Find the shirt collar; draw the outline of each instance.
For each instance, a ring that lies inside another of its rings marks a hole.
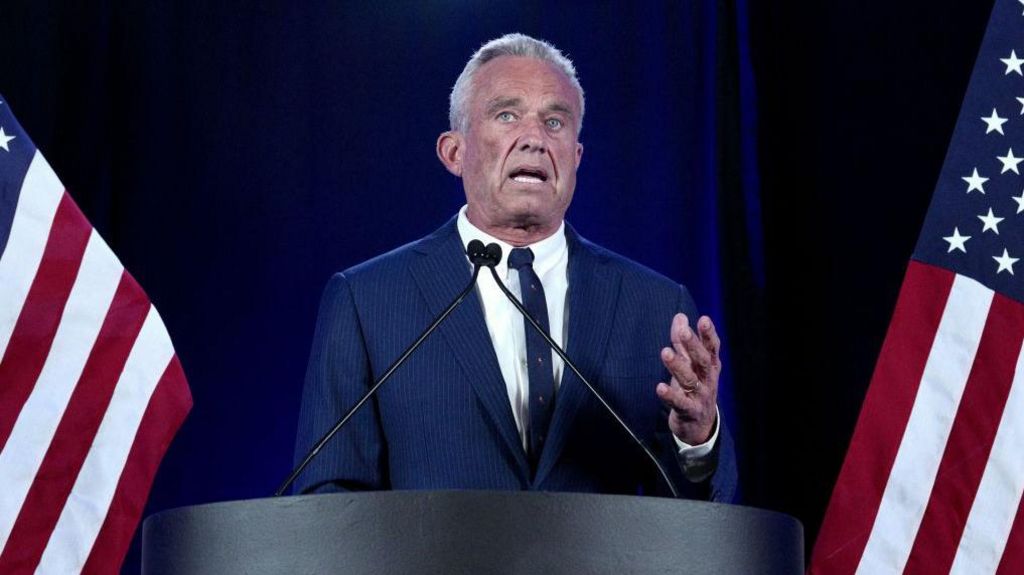
[[[568,248],[565,235],[565,224],[563,219],[556,231],[550,236],[532,244],[523,247],[528,247],[533,251],[534,257],[533,269],[541,277],[556,265]],[[503,277],[507,277],[507,256],[515,246],[494,237],[476,227],[467,219],[467,206],[463,205],[459,212],[457,222],[458,231],[463,245],[474,239],[478,239],[486,244],[497,243],[502,249],[502,259],[496,267],[498,274]]]

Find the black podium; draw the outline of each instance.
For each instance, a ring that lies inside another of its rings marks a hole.
[[[803,531],[798,521],[783,514],[736,506],[658,498],[558,493],[464,491],[410,491],[302,496],[209,504],[165,511],[146,519],[143,529],[143,574],[404,574],[605,574],[682,573],[704,574],[803,573]]]

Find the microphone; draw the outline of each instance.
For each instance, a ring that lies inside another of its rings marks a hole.
[[[466,253],[474,267],[470,282],[445,309],[403,353],[399,357],[341,419],[318,441],[301,462],[274,493],[275,497],[282,496],[326,445],[352,417],[450,314],[465,298],[476,285],[481,267],[488,266],[492,268],[500,261],[501,253],[500,245],[492,244],[498,250],[495,252],[479,240],[473,240],[467,245]]]
[[[562,360],[585,385],[607,411],[641,449],[654,464],[672,494],[673,498],[678,498],[679,494],[676,487],[669,477],[662,464],[623,419],[581,372],[563,350],[528,312],[522,304],[507,288],[499,277],[494,266],[501,260],[502,250],[498,244],[491,243],[484,248],[488,261],[494,260],[493,264],[485,264],[490,269],[493,279],[499,288],[530,324],[535,329]]]
[[[471,263],[477,266],[493,267],[499,263],[501,258],[501,247],[495,243],[485,246],[482,241],[474,239],[470,241],[467,247],[467,254]]]

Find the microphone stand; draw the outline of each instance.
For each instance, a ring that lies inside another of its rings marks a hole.
[[[474,267],[471,280],[466,287],[454,300],[430,325],[418,339],[414,341],[345,415],[318,441],[301,462],[275,492],[274,497],[282,496],[323,448],[349,420],[376,392],[407,359],[450,314],[465,298],[475,286],[482,266],[487,265],[494,266],[497,262],[491,263],[491,255],[479,240],[473,240],[469,245],[467,252]]]

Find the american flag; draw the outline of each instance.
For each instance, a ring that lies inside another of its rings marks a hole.
[[[1024,0],[996,1],[924,226],[909,266],[855,431],[812,556],[810,574],[847,573],[1024,573],[1024,514],[1020,507],[1024,476],[1024,177]]]
[[[162,321],[146,295],[85,218],[0,97],[0,551],[0,573],[117,573],[139,520],[158,464],[192,404],[185,377]]]

